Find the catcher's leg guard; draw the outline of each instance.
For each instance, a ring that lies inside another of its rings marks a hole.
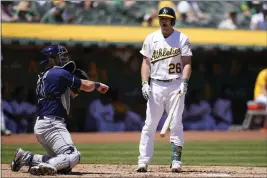
[[[77,151],[76,151],[69,154],[61,154],[48,160],[48,163],[52,166],[56,168],[60,173],[65,173],[66,175],[66,171],[69,171],[75,166],[79,163],[81,154]]]

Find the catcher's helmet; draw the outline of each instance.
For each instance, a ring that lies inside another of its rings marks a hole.
[[[164,7],[160,9],[158,16],[161,17],[166,17],[171,18],[171,23],[173,27],[175,25],[176,17],[175,12],[172,8],[168,7]]]
[[[49,59],[56,59],[57,56],[58,58],[58,59],[60,62],[61,66],[62,66],[68,62],[69,62],[69,59],[67,55],[66,55],[68,52],[66,48],[64,46],[60,45],[50,45],[50,46],[43,48],[40,52],[42,55],[42,59],[40,63],[43,64],[49,61]]]

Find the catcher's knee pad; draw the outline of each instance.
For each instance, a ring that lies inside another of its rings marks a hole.
[[[51,158],[48,162],[48,163],[56,168],[57,170],[58,171],[66,169],[71,169],[77,165],[80,162],[81,154],[79,151],[74,151],[76,152],[62,154],[55,156],[57,157]]]
[[[78,164],[80,162],[81,154],[78,150],[77,152],[70,154],[69,155],[70,164],[70,168],[72,168]]]
[[[70,164],[70,168],[72,168],[77,165],[80,161],[81,154],[77,149],[75,146],[71,146],[66,150],[65,150],[64,154],[70,155],[69,156]]]

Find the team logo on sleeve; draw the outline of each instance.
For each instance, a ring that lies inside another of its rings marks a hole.
[[[143,50],[146,50],[147,49],[147,45],[145,43],[143,46]]]
[[[189,40],[188,40],[185,45],[189,47],[190,49],[191,47],[191,45]]]
[[[177,56],[181,54],[180,48],[168,48],[170,49],[166,48],[161,48],[157,50],[152,51],[154,52],[153,53],[151,60],[152,65],[153,64],[158,61],[166,59],[172,57]]]

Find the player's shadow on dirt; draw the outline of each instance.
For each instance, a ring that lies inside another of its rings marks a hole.
[[[102,174],[100,175],[107,174],[115,174],[113,173],[109,173],[105,172],[107,173],[99,172],[72,172],[66,175],[73,175],[80,176],[84,175],[97,174]],[[63,173],[62,175],[64,175]]]
[[[179,173],[226,173],[224,172],[217,171],[213,171],[201,170],[203,171],[199,170],[188,170],[184,171],[180,171]],[[146,172],[149,173],[153,173],[157,172],[166,173],[173,173],[171,171],[161,170],[157,171],[151,170]],[[142,174],[144,173],[139,173]]]
[[[226,172],[214,171],[200,170],[187,170],[185,171],[181,171],[181,173],[224,173]]]

